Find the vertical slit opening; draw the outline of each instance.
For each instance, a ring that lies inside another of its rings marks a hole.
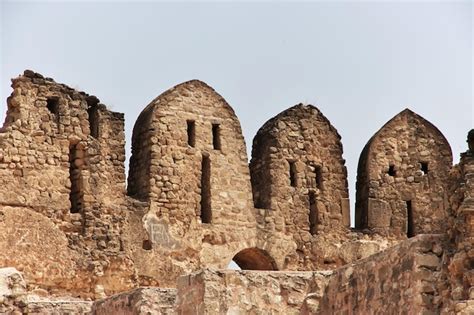
[[[290,185],[293,187],[297,187],[297,175],[296,166],[296,162],[294,161],[289,160],[288,162],[289,164],[289,169]]]
[[[90,130],[90,135],[95,138],[97,139],[99,135],[99,115],[97,106],[90,106],[88,109],[89,122]]]
[[[428,162],[420,162],[421,166],[421,168],[420,168],[424,175],[427,174],[428,174],[429,169],[428,168]]]
[[[410,200],[406,201],[407,215],[407,228],[406,233],[407,231],[407,237],[410,238],[414,236],[415,236],[414,229],[413,215],[412,202],[413,201]]]
[[[322,170],[321,166],[316,166],[315,169],[316,183],[316,187],[321,190],[323,189],[323,185]]]
[[[57,98],[48,98],[47,101],[47,108],[51,114],[52,113],[54,115],[54,119],[57,124],[59,124],[59,99]]]
[[[69,175],[71,184],[70,193],[69,197],[71,206],[70,211],[72,213],[78,213],[82,211],[83,205],[83,193],[81,167],[83,163],[82,157],[82,151],[78,150],[77,144],[70,146],[69,157]]]
[[[188,120],[187,123],[187,133],[188,145],[192,147],[195,147],[195,121],[191,120]]]
[[[221,146],[220,131],[220,125],[218,124],[212,124],[213,145],[213,148],[216,150],[221,150]]]
[[[314,191],[310,191],[309,194],[309,222],[310,226],[309,226],[311,235],[315,235],[317,233],[318,219],[318,212],[316,199],[316,195]]]
[[[212,218],[211,203],[211,185],[210,181],[211,177],[211,165],[209,156],[204,155],[202,156],[201,175],[201,215],[200,213],[202,223],[211,223]]]
[[[390,165],[389,166],[388,174],[391,176],[395,176],[396,174],[395,166],[392,164]]]

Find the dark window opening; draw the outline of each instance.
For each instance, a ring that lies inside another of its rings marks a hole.
[[[151,250],[152,248],[152,242],[149,240],[144,240],[142,244],[142,248],[145,250]]]
[[[389,167],[388,174],[391,176],[395,176],[396,174],[395,166],[394,165],[390,165]]]
[[[428,168],[428,162],[422,162],[420,163],[421,165],[421,170],[423,173],[424,174],[428,174],[429,169]]]
[[[48,98],[47,101],[47,109],[53,114],[55,118],[54,118],[56,123],[59,124],[59,99],[57,98]]]
[[[413,215],[412,202],[413,201],[410,200],[406,201],[407,213],[407,228],[406,233],[407,231],[407,237],[410,238],[414,236],[415,236],[414,229]]]
[[[290,181],[290,185],[293,187],[297,187],[297,179],[296,162],[294,161],[288,161],[289,165],[289,171]]]
[[[78,213],[82,211],[83,205],[83,198],[84,196],[82,184],[82,180],[81,167],[83,163],[83,154],[81,154],[83,151],[78,150],[77,145],[71,145],[69,155],[69,172],[71,185],[70,192],[70,197],[69,195],[71,205],[70,212],[73,213]]]
[[[187,133],[188,145],[192,147],[195,147],[195,121],[189,120],[187,122]]]
[[[316,195],[314,191],[310,191],[309,194],[309,215],[310,233],[314,236],[317,232],[318,218],[318,213]]]
[[[91,136],[97,139],[99,135],[99,114],[98,107],[96,106],[92,106],[88,108],[89,124],[90,128],[90,132]]]
[[[201,176],[201,215],[200,213],[202,223],[211,223],[212,218],[211,203],[211,185],[210,181],[211,177],[211,165],[209,156],[202,155]]]
[[[221,146],[220,131],[220,125],[218,124],[213,124],[212,127],[213,142],[213,146],[215,150],[221,150]]]
[[[316,187],[321,190],[323,189],[323,185],[322,170],[321,166],[316,166],[315,168],[315,172],[316,180],[315,178],[316,183]]]

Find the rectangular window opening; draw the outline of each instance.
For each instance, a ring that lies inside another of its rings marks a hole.
[[[413,201],[410,200],[406,201],[407,215],[407,228],[406,233],[407,231],[407,237],[410,238],[414,236],[415,236],[414,229],[413,215],[412,202]]]
[[[212,124],[213,145],[213,148],[216,150],[221,150],[221,146],[220,131],[220,125],[218,124]]]
[[[316,178],[315,179],[316,183],[316,187],[321,190],[323,189],[323,185],[322,170],[321,166],[315,166],[315,174]]]
[[[83,196],[82,177],[80,165],[84,162],[81,161],[82,156],[78,153],[81,152],[77,149],[77,145],[71,145],[69,155],[69,174],[71,185],[69,198],[70,198],[71,207],[70,210],[71,213],[81,213],[83,206]]]
[[[201,215],[200,213],[202,223],[211,223],[212,219],[211,200],[211,182],[210,184],[211,176],[211,164],[209,156],[202,155],[201,176]]]
[[[428,162],[420,162],[421,166],[421,170],[425,176],[426,173],[427,175],[429,170],[428,167]]]
[[[389,174],[391,176],[395,176],[396,174],[395,166],[393,165],[389,165],[388,175]]]
[[[90,135],[95,138],[97,139],[99,135],[99,114],[97,106],[90,106],[88,109],[89,122],[90,130]]]
[[[297,179],[296,162],[294,161],[290,161],[292,160],[288,161],[289,165],[289,169],[290,185],[293,187],[297,187]]]
[[[317,233],[318,219],[318,211],[316,198],[316,194],[314,191],[310,191],[309,194],[309,222],[310,226],[309,226],[311,235],[315,235]]]
[[[187,133],[188,145],[192,147],[195,147],[195,121],[191,120],[188,120],[187,123]]]
[[[59,124],[59,99],[57,98],[48,98],[47,101],[47,108],[51,114],[52,113],[54,115],[54,119],[57,124]]]

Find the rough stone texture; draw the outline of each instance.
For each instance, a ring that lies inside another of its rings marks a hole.
[[[379,233],[390,234],[400,237],[426,233],[439,233],[445,230],[445,223],[447,216],[447,179],[452,163],[452,154],[450,146],[440,131],[428,121],[411,111],[406,109],[387,122],[369,141],[362,152],[359,162],[357,180],[356,223],[356,227],[361,229],[368,228]]]
[[[176,287],[178,278],[191,272],[192,286],[180,281],[175,310],[193,311],[193,305],[183,300],[183,295],[197,298],[206,291],[201,309],[215,311],[216,301],[206,300],[208,296],[223,296],[222,307],[234,312],[237,308],[246,312],[333,312],[333,304],[350,313],[365,313],[385,299],[402,310],[411,302],[411,311],[470,314],[474,307],[474,200],[474,159],[472,130],[468,142],[471,149],[462,155],[459,165],[452,167],[450,146],[436,127],[407,109],[385,125],[370,141],[362,153],[358,173],[356,219],[358,229],[350,229],[347,177],[340,136],[318,109],[309,105],[297,105],[272,118],[261,128],[254,141],[252,161],[249,167],[239,121],[226,101],[205,83],[195,80],[183,83],[161,94],[142,112],[134,128],[128,187],[125,191],[123,115],[109,110],[96,98],[28,70],[12,81],[13,92],[7,101],[8,109],[0,134],[0,267],[14,267],[23,274],[26,284],[10,268],[8,280],[0,280],[0,312],[59,313],[89,313],[92,301],[143,286]],[[150,301],[157,300],[162,312],[172,312],[173,289],[140,289],[95,303],[97,312],[159,312]],[[225,269],[232,259],[243,269],[267,271],[261,273],[198,271],[204,268]],[[352,267],[351,279],[371,279],[365,286],[361,280],[340,292]],[[269,305],[265,297],[285,302],[283,310]],[[406,300],[396,305],[395,297],[407,296],[408,292],[416,293],[412,301]],[[395,270],[412,258],[415,262],[402,273]],[[242,302],[232,298],[232,294],[243,296],[251,296]],[[11,278],[23,284],[13,289]],[[417,235],[442,232],[442,236]],[[319,291],[327,281],[324,297]],[[400,287],[393,287],[392,278],[398,281]],[[373,278],[369,271],[381,269]],[[373,293],[371,299],[359,300]]]
[[[175,305],[176,289],[148,288],[139,288],[132,291],[112,296],[95,302],[92,309],[92,314],[97,315],[102,315],[113,314],[117,315],[150,314],[175,314]]]
[[[349,213],[347,179],[347,172],[342,155],[343,150],[339,134],[324,115],[316,108],[310,105],[299,104],[281,113],[264,124],[260,129],[254,139],[252,157],[250,166],[255,207],[268,209],[274,218],[275,224],[270,223],[265,226],[265,231],[277,230],[293,236],[297,246],[296,253],[287,257],[285,269],[295,269],[304,270],[313,269],[324,261],[315,257],[325,256],[320,251],[320,239],[330,231],[334,232],[342,229],[345,233],[349,224]]]
[[[233,271],[216,271],[207,269],[190,275],[182,277],[178,280],[178,292],[176,304],[177,314],[314,314],[321,308],[320,303],[331,272],[279,272]]]

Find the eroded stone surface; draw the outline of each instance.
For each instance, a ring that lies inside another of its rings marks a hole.
[[[172,312],[284,313],[332,313],[335,306],[349,313],[367,313],[371,309],[383,309],[383,300],[408,312],[469,314],[473,312],[474,288],[474,159],[471,149],[462,155],[460,163],[453,167],[450,147],[439,130],[420,116],[407,110],[394,117],[371,139],[362,153],[358,173],[356,215],[357,229],[350,229],[347,175],[340,136],[325,116],[315,106],[299,104],[270,119],[255,136],[250,168],[239,121],[229,104],[209,86],[198,80],[183,83],[161,94],[145,108],[135,124],[127,189],[125,183],[125,147],[123,114],[110,111],[96,98],[28,70],[13,81],[5,123],[0,134],[0,266],[17,268],[27,282],[26,287],[4,285],[11,280],[0,281],[0,312],[91,313],[92,300],[102,300],[95,304],[95,312],[103,314],[114,308],[115,313]],[[262,272],[198,271],[205,268],[224,269],[232,260],[249,270],[275,270]],[[140,286],[179,288],[173,308],[173,289],[143,289],[119,294]],[[149,301],[162,299],[163,310],[154,307]],[[274,308],[279,300],[284,308]]]

